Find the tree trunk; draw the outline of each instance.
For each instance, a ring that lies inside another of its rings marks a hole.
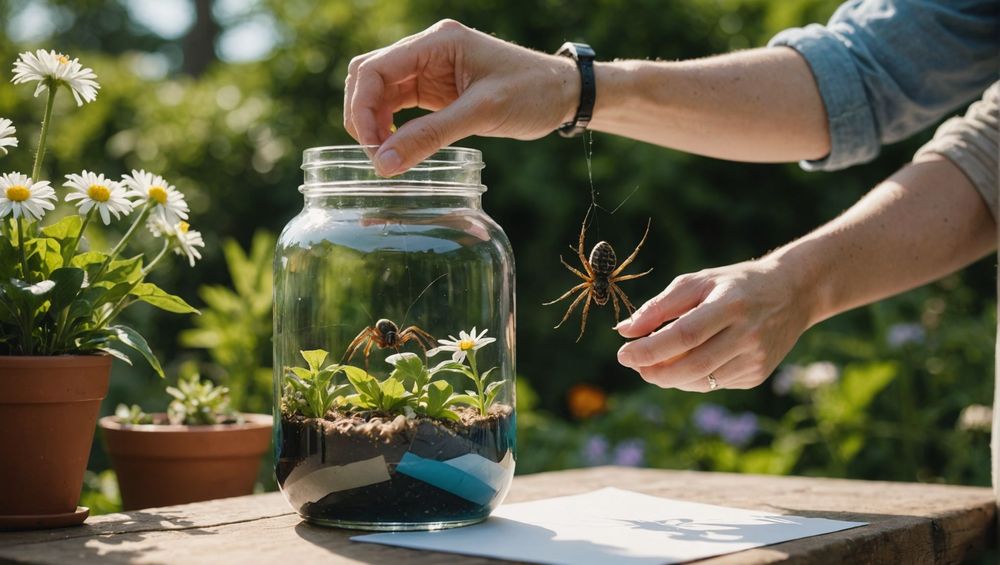
[[[213,0],[191,0],[194,2],[196,18],[194,23],[184,39],[183,46],[183,71],[187,74],[197,77],[203,74],[210,65],[217,60],[215,48],[215,43],[221,28],[214,18],[212,12]]]

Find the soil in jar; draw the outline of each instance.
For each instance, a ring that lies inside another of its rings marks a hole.
[[[343,413],[332,411],[323,419],[283,415],[279,434],[279,457],[276,467],[277,479],[290,502],[305,519],[321,522],[366,525],[390,524],[411,525],[466,522],[484,519],[502,500],[514,472],[514,411],[509,405],[495,404],[484,417],[473,408],[458,407],[460,422],[374,413]]]

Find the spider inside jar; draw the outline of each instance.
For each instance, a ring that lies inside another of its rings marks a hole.
[[[576,292],[580,293],[570,305],[562,319],[554,328],[559,328],[568,318],[581,302],[584,302],[580,332],[576,340],[578,342],[584,334],[591,302],[601,306],[606,305],[610,298],[614,307],[616,323],[620,318],[619,297],[625,305],[630,316],[636,309],[617,283],[638,278],[648,274],[652,269],[637,274],[621,275],[622,271],[633,262],[648,236],[651,221],[647,221],[646,230],[636,248],[621,264],[617,266],[617,257],[611,245],[605,241],[600,241],[593,247],[588,261],[584,254],[584,247],[587,219],[586,215],[582,224],[576,251],[585,273],[571,266],[560,256],[561,263],[570,271],[585,281],[575,286],[558,298],[543,305],[555,304]]]
[[[364,328],[351,342],[346,349],[344,362],[350,361],[354,354],[364,345],[363,351],[366,367],[372,346],[376,346],[381,349],[390,348],[397,350],[406,343],[411,341],[415,342],[426,355],[428,348],[433,348],[436,341],[429,333],[414,325],[409,326],[402,330],[391,320],[383,318],[378,320],[374,325]]]

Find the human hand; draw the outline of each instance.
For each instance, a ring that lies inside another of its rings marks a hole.
[[[791,267],[776,259],[765,258],[677,277],[664,291],[644,304],[628,319],[615,327],[624,338],[638,338],[623,345],[618,352],[618,362],[639,372],[643,379],[664,388],[676,388],[687,391],[706,392],[710,390],[708,376],[712,374],[720,388],[744,389],[758,386],[768,377],[811,323],[811,302],[809,288],[797,281]]]
[[[345,88],[344,127],[361,145],[380,145],[373,158],[376,171],[384,177],[403,172],[445,146],[470,135],[512,138],[526,140],[542,137],[573,117],[579,100],[580,82],[575,64],[571,59],[532,51],[472,29],[452,20],[443,20],[424,31],[401,40],[390,46],[355,57],[350,64]],[[418,107],[434,112],[411,120],[392,133],[393,115],[398,109]]]

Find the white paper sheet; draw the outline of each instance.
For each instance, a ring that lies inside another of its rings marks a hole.
[[[351,537],[356,541],[545,564],[602,565],[609,563],[648,565],[684,562],[862,526],[866,523],[790,516],[661,498],[613,488],[606,488],[583,494],[501,506],[487,522],[467,527],[431,532],[407,532],[374,534]]]

